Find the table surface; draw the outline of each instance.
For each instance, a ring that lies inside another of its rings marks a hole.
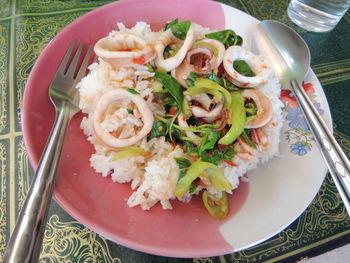
[[[23,92],[28,75],[38,56],[52,37],[76,18],[95,8],[112,1],[62,1],[52,0],[48,3],[43,0],[0,0],[0,169],[1,173],[0,188],[0,262],[6,248],[6,244],[14,227],[16,218],[29,188],[33,172],[28,161],[22,137],[20,109]],[[350,220],[337,191],[329,175],[328,175],[314,201],[300,217],[286,229],[265,242],[243,251],[218,257],[189,259],[180,259],[160,257],[139,252],[123,247],[107,240],[84,227],[73,219],[54,202],[51,204],[46,233],[40,262],[169,262],[173,263],[186,262],[291,262],[307,256],[314,256],[341,245],[350,243]],[[318,34],[304,31],[291,23],[286,14],[288,0],[224,0],[223,2],[254,16],[261,20],[272,19],[286,23],[298,31],[306,41],[310,48],[312,56],[312,68],[321,82],[330,106],[333,119],[335,137],[348,156],[350,152],[350,13],[349,10],[335,29],[328,33]],[[61,247],[55,242],[64,238],[73,239],[72,246]]]

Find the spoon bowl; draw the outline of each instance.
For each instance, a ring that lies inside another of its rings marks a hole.
[[[293,30],[287,26],[277,21],[267,20],[259,23],[253,33],[252,42],[252,51],[258,54],[262,54],[270,63],[270,66],[282,83],[283,88],[287,88],[291,87],[298,102],[311,131],[330,172],[341,197],[350,216],[350,163],[345,154],[338,144],[317,110],[303,88],[301,84],[310,67],[310,54],[308,46],[302,38]]]
[[[310,67],[311,58],[308,46],[302,38],[292,29],[280,22],[269,20],[259,23],[254,32],[252,42],[252,50],[254,53],[261,54],[268,59],[274,71],[281,82],[283,84],[289,83],[291,80],[295,79],[300,82],[303,80]]]

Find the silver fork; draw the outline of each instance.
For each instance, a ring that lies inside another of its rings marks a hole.
[[[78,64],[84,44],[80,44],[67,70],[66,69],[77,41],[73,41],[70,46],[63,59],[49,88],[49,96],[55,107],[56,117],[54,124],[42,155],[30,189],[17,221],[15,228],[8,244],[3,263],[14,263],[37,262],[40,254],[43,236],[45,228],[49,202],[51,198],[54,187],[56,174],[68,125],[71,119],[79,111],[79,94],[75,86],[85,74],[90,58],[92,51],[92,47],[90,46],[79,68]],[[74,73],[78,70],[77,74]]]

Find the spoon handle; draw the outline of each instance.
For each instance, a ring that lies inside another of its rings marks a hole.
[[[350,215],[350,163],[345,154],[340,147],[310,99],[302,87],[296,80],[292,80],[291,83],[292,88],[298,101],[315,139],[315,140],[319,147],[330,172],[333,180],[340,194],[349,215]]]

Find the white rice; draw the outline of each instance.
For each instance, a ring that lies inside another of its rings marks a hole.
[[[81,123],[81,128],[95,148],[95,152],[90,159],[91,166],[104,177],[110,176],[113,182],[124,183],[131,183],[131,187],[134,191],[126,203],[131,207],[139,205],[144,209],[149,209],[159,201],[164,209],[172,209],[170,201],[176,198],[173,193],[179,176],[179,169],[174,157],[182,157],[189,158],[180,147],[174,147],[162,137],[155,138],[147,142],[146,137],[136,145],[151,153],[150,156],[141,156],[120,159],[111,163],[110,159],[116,154],[101,144],[94,135],[91,118],[98,101],[103,94],[111,90],[122,87],[135,88],[146,101],[153,112],[158,114],[163,112],[162,107],[152,102],[154,97],[152,83],[149,79],[155,74],[149,71],[144,65],[137,68],[115,68],[100,59],[89,67],[90,72],[78,85],[80,92],[80,107],[83,112],[88,114],[88,117],[84,117]],[[280,91],[280,85],[277,79],[272,74],[268,82],[258,87],[272,102],[274,114],[271,124],[265,131],[269,138],[269,144],[250,161],[243,161],[239,159],[235,161],[239,166],[233,167],[223,161],[219,166],[234,188],[238,187],[240,179],[248,171],[256,168],[259,162],[265,162],[278,154],[278,146],[280,139],[280,132],[282,125],[282,103],[279,99]],[[103,128],[107,131],[112,131],[126,125],[128,131],[121,136],[127,137],[138,127],[143,125],[142,121],[123,109],[121,109],[106,117],[102,124]],[[113,31],[109,34],[115,34],[119,32],[130,32],[143,38],[149,43],[153,43],[160,33],[151,31],[150,26],[143,22],[139,22],[129,30],[121,23],[117,23],[119,31]],[[195,24],[195,35],[198,40],[211,30]],[[187,201],[191,200],[191,195],[187,194],[181,201]],[[214,188],[208,191],[215,192]]]

